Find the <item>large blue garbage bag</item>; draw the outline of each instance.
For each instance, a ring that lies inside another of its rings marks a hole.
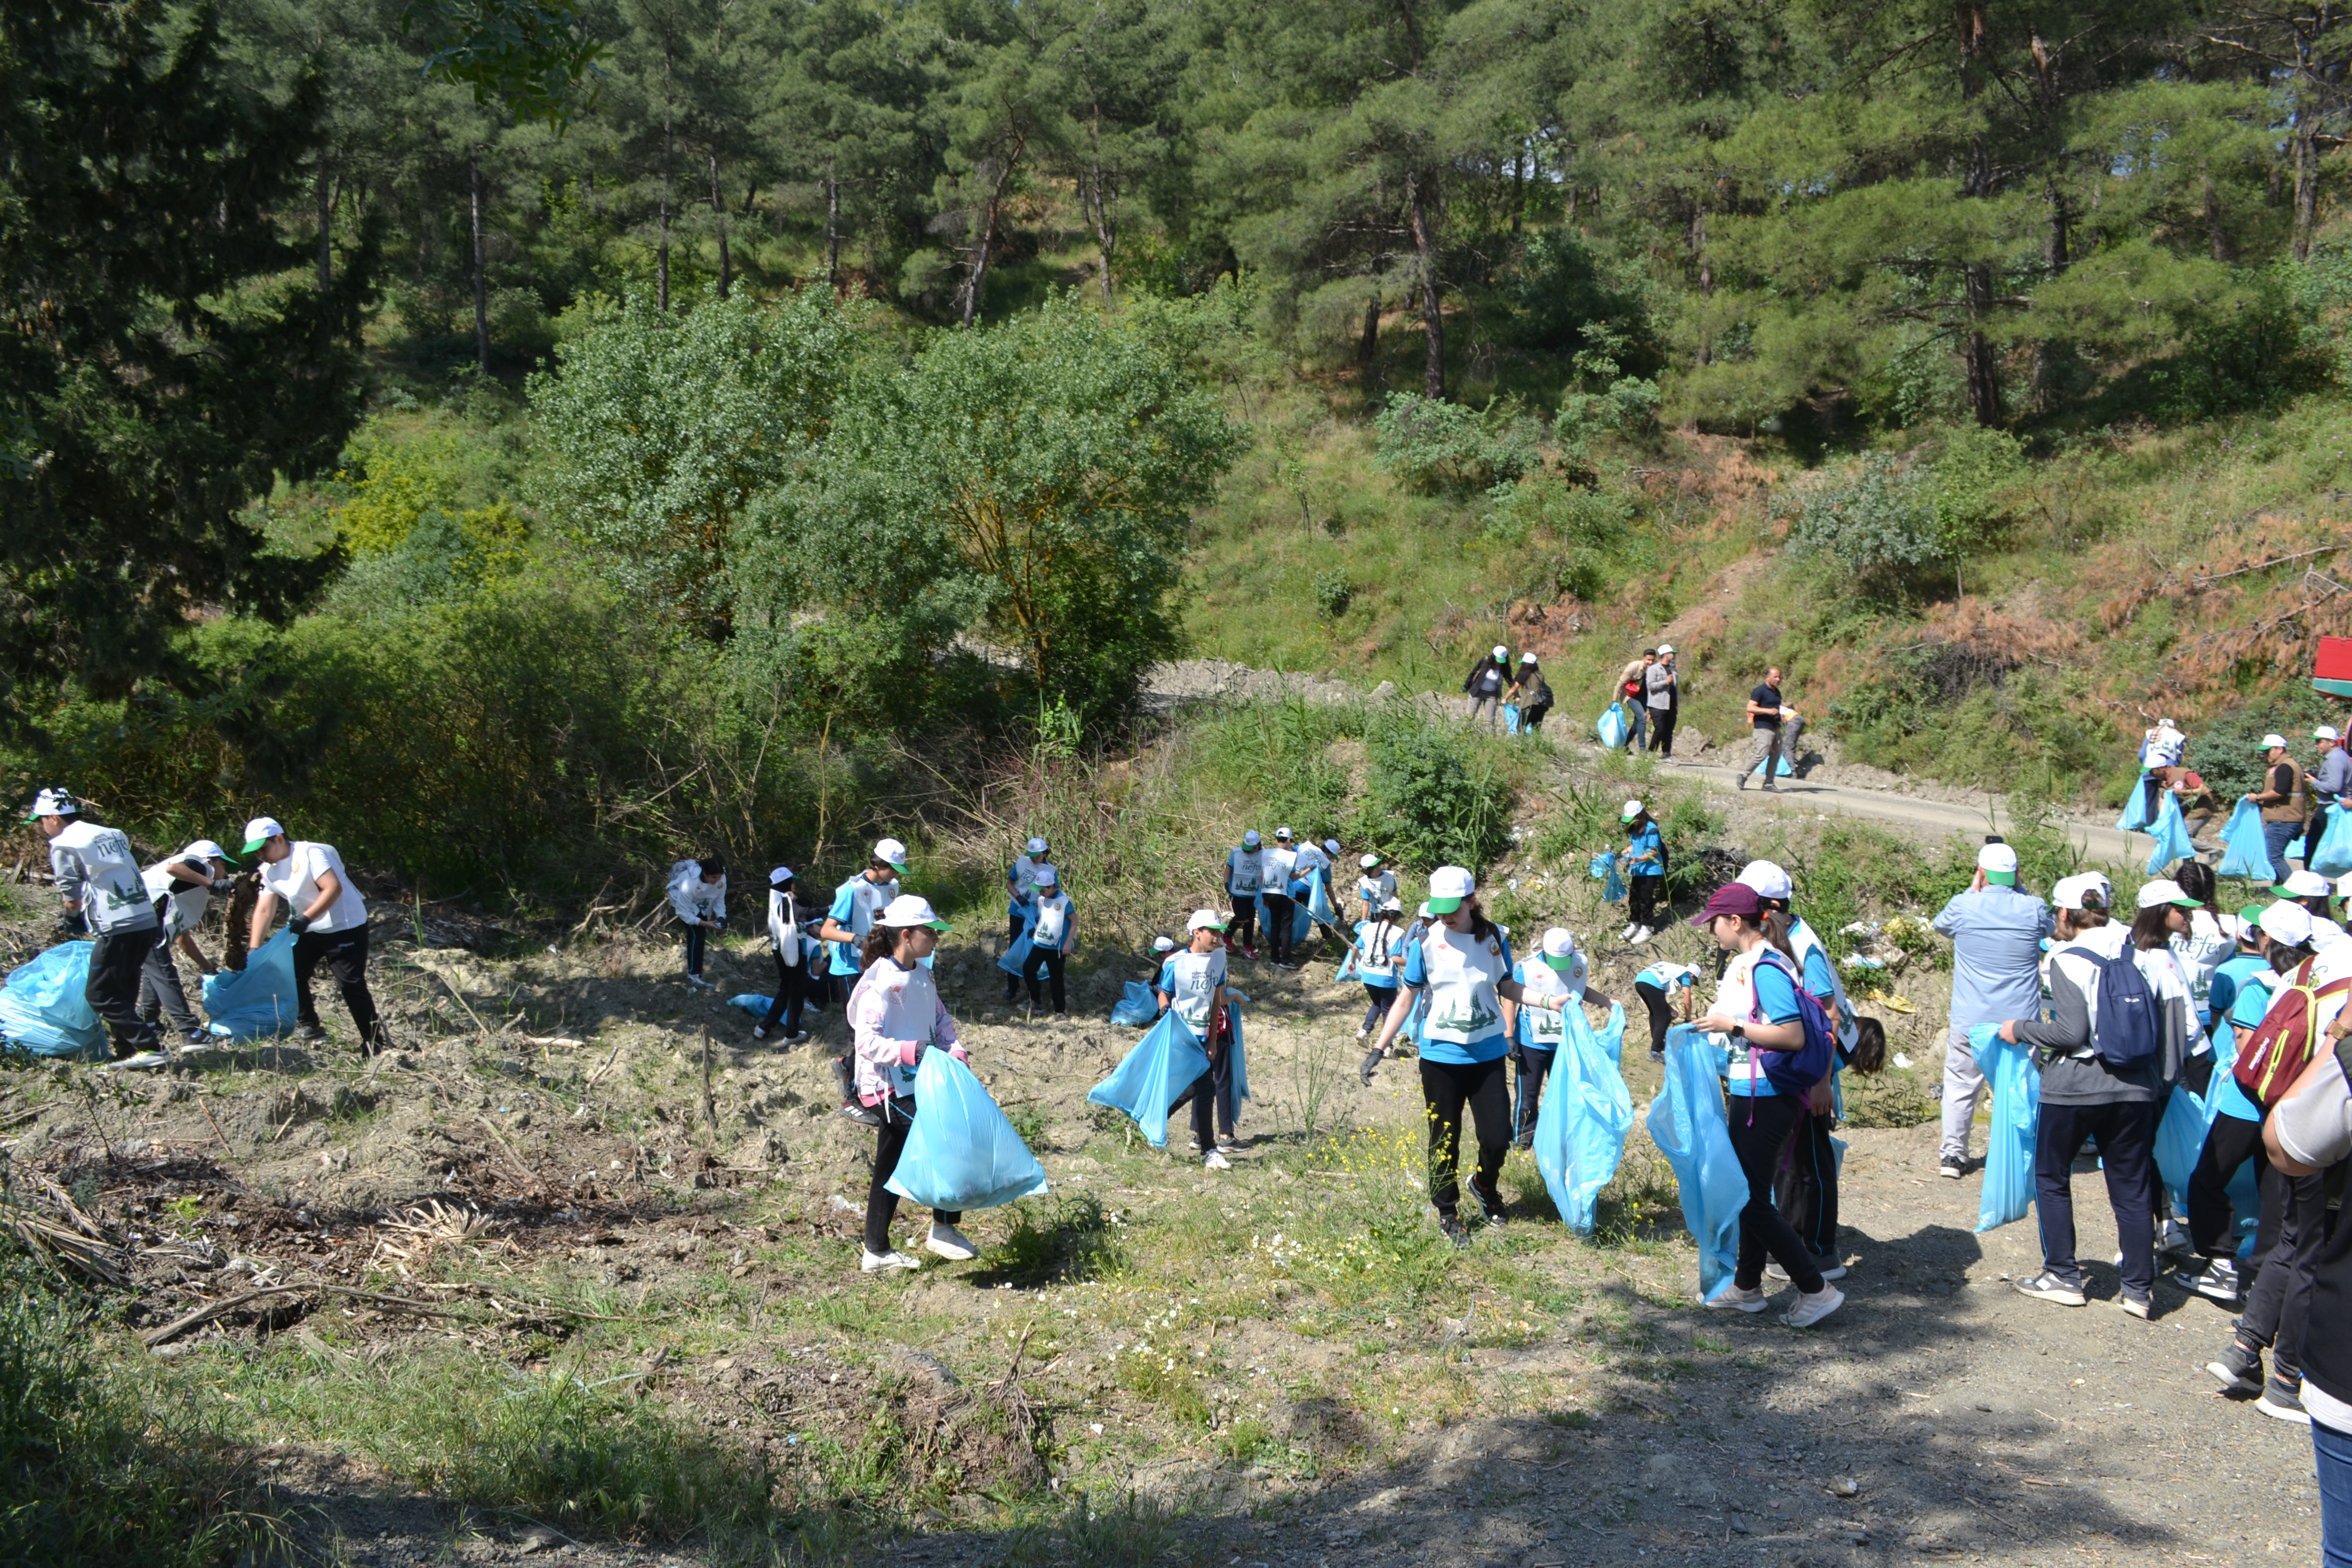
[[[1032,936],[1035,923],[1035,911],[1034,904],[1022,907],[1024,923],[1018,935],[997,962],[998,967],[1013,975],[1021,975],[1033,946]]]
[[[261,948],[252,951],[243,972],[223,970],[204,979],[203,1002],[213,1035],[234,1040],[270,1037],[290,1032],[298,1023],[299,1005],[291,959],[294,934],[289,928],[281,927]]]
[[[2307,868],[2321,875],[2337,877],[2352,870],[2352,813],[2338,806],[2328,809],[2325,814],[2326,827],[2317,844],[2312,847],[2306,859]]]
[[[1516,735],[1520,731],[1520,707],[1515,703],[1506,703],[1502,705],[1501,710],[1507,733]]]
[[[1650,1136],[1675,1172],[1683,1214],[1700,1254],[1700,1300],[1710,1300],[1732,1285],[1741,1211],[1748,1199],[1748,1185],[1732,1148],[1718,1076],[1725,1054],[1692,1025],[1677,1025],[1667,1032],[1665,1081],[1645,1119]]]
[[[944,1048],[923,1051],[913,1089],[918,1110],[898,1164],[885,1187],[902,1197],[934,1209],[969,1212],[1044,1194],[1049,1189],[1042,1167],[976,1076]]]
[[[2146,810],[2146,783],[2147,775],[2144,771],[2134,783],[2116,825],[2116,830],[2126,833],[2147,830],[2150,820]]]
[[[2155,842],[2146,870],[2154,878],[2173,862],[2195,858],[2196,851],[2187,830],[2177,797],[2168,793],[2165,796],[2157,818],[2147,830]]]
[[[70,941],[46,951],[7,975],[5,988],[0,988],[0,1038],[39,1057],[105,1057],[108,1032],[85,1000],[92,943]]]
[[[1593,879],[1604,880],[1603,902],[1613,903],[1622,901],[1627,897],[1627,889],[1619,869],[1619,858],[1617,852],[1612,851],[1593,856],[1589,867],[1589,873]]]
[[[1596,722],[1596,729],[1600,741],[1604,747],[1613,750],[1624,745],[1630,728],[1630,721],[1622,705],[1613,702]]]
[[[1157,997],[1152,988],[1143,982],[1129,981],[1124,984],[1122,998],[1111,1009],[1110,1018],[1113,1023],[1133,1027],[1144,1027],[1154,1022],[1158,1014]]]
[[[2178,1213],[2187,1213],[2186,1190],[2210,1129],[2214,1111],[2207,1098],[2193,1094],[2184,1084],[2175,1084],[2160,1118],[2155,1137],[2154,1158],[2161,1180]]]
[[[1139,1040],[1108,1078],[1089,1090],[1088,1101],[1118,1110],[1134,1119],[1149,1142],[1155,1148],[1165,1148],[1170,1110],[1176,1100],[1208,1068],[1208,1058],[1198,1036],[1171,1009]]]
[[[2032,1205],[2034,1194],[2034,1154],[2038,1123],[2040,1077],[2032,1061],[2031,1047],[2000,1040],[1996,1024],[1982,1024],[1970,1027],[1969,1038],[1979,1071],[1992,1084],[1993,1095],[1977,1232],[1985,1232],[2022,1217]]]
[[[727,999],[726,1005],[740,1010],[763,1020],[772,1005],[772,998],[760,994],[740,994]]]
[[[2218,875],[2251,878],[2267,883],[2281,879],[2281,872],[2272,865],[2263,838],[2261,808],[2256,802],[2241,799],[2221,835],[2224,855],[2217,868]]]
[[[1251,1099],[1240,1007],[1229,999],[1226,1011],[1227,1026],[1230,1036],[1230,1090],[1224,1109],[1237,1120],[1240,1100]]]
[[[1617,1061],[1625,1021],[1622,1005],[1612,1005],[1608,1026],[1596,1036],[1580,1002],[1571,1002],[1563,1014],[1564,1037],[1546,1081],[1532,1142],[1536,1163],[1563,1222],[1580,1236],[1591,1236],[1597,1196],[1615,1174],[1633,1121],[1631,1100]]]
[[[1329,894],[1328,877],[1319,866],[1311,873],[1307,882],[1307,895],[1302,906],[1306,913],[1315,921],[1328,928],[1335,927],[1337,917]]]

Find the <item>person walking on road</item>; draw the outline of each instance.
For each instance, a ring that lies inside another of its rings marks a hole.
[[[1628,663],[1622,671],[1616,699],[1625,712],[1628,724],[1624,747],[1629,754],[1639,754],[1645,749],[1648,740],[1646,696],[1648,670],[1655,667],[1657,656],[1655,649],[1644,649],[1637,658]]]
[[[1483,711],[1490,729],[1498,728],[1500,721],[1500,708],[1509,679],[1507,646],[1496,645],[1489,657],[1475,665],[1463,685],[1468,700],[1467,718],[1475,724]]]
[[[1752,689],[1746,710],[1752,733],[1750,755],[1735,787],[1745,790],[1749,776],[1762,764],[1762,788],[1775,792],[1781,756],[1792,755],[1803,722],[1797,710],[1783,703],[1781,669],[1775,668],[1767,670],[1764,682]]]
[[[48,841],[54,882],[65,908],[61,923],[69,933],[87,931],[94,935],[84,993],[87,1004],[109,1029],[116,1062],[156,1066],[168,1059],[159,1050],[159,1031],[141,1016],[142,977],[150,952],[157,946],[161,919],[148,897],[140,867],[125,833],[88,821],[76,796],[64,788],[41,789],[26,821],[37,824]]]
[[[2273,732],[2263,737],[2265,765],[2263,784],[2261,789],[2241,797],[2260,805],[2265,847],[2273,868],[2283,873],[2287,866],[2284,851],[2305,830],[2308,810],[2309,794],[2304,769],[2291,755],[2285,736]],[[2305,843],[2306,865],[2315,844]]]
[[[205,976],[215,974],[218,966],[200,949],[194,933],[207,911],[214,893],[228,889],[234,864],[220,846],[208,839],[193,842],[176,855],[156,862],[142,872],[142,884],[154,904],[161,922],[161,940],[148,954],[142,969],[139,998],[140,1016],[158,1027],[166,1019],[185,1046],[205,1045],[210,1038],[188,1003],[176,966],[175,950],[185,954]]]
[[[1540,669],[1537,653],[1527,651],[1520,656],[1518,673],[1507,697],[1507,700],[1516,702],[1519,709],[1519,726],[1522,732],[1531,734],[1539,730],[1544,719],[1554,705],[1553,695]]]
[[[1943,1073],[1939,1171],[1945,1178],[1958,1179],[1967,1169],[1969,1133],[1984,1083],[1967,1035],[1972,1026],[2035,1016],[2041,999],[2041,942],[2054,931],[2050,907],[2018,886],[2018,859],[2013,847],[1991,842],[1979,851],[1977,871],[1969,889],[1953,897],[1934,919],[1933,928],[1954,942],[1953,985]]]
[[[1656,650],[1657,659],[1644,673],[1644,699],[1651,731],[1650,749],[1657,755],[1671,761],[1673,741],[1678,710],[1678,674],[1675,664],[1676,651],[1671,644],[1661,643]]]
[[[2319,752],[2318,763],[2305,780],[2310,797],[2310,812],[2306,821],[2304,840],[2307,849],[2315,849],[2326,829],[2326,811],[2340,803],[2352,806],[2352,752],[2347,752],[2341,731],[2331,726],[2320,726],[2312,732]]]
[[[387,1045],[365,973],[370,943],[368,910],[332,845],[289,839],[277,819],[264,816],[247,823],[243,853],[260,857],[257,867],[262,890],[251,921],[250,945],[257,949],[267,940],[279,903],[285,904],[295,938],[291,958],[297,994],[297,1040],[316,1042],[326,1039],[311,994],[311,978],[321,961],[328,965],[359,1034],[362,1051],[373,1056]]]

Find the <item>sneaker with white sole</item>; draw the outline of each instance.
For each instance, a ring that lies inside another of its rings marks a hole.
[[[2241,1292],[2238,1272],[2233,1258],[2212,1258],[2206,1261],[2202,1269],[2183,1268],[2175,1272],[2174,1281],[2184,1289],[2222,1303],[2235,1303],[2239,1299]]]
[[[1203,1169],[1214,1171],[1231,1170],[1231,1162],[1222,1153],[1213,1149],[1203,1156]]]
[[[2120,1306],[2126,1314],[2142,1321],[2149,1320],[2151,1313],[2151,1301],[2147,1299],[2126,1294],[2120,1297]]]
[[[934,1220],[929,1228],[925,1244],[927,1249],[940,1258],[954,1261],[970,1261],[977,1257],[978,1249],[957,1227]]]
[[[1620,940],[1630,940],[1639,927],[1638,922],[1629,921],[1622,929],[1620,933]]]
[[[1966,1169],[1966,1160],[1964,1156],[1946,1156],[1939,1158],[1938,1173],[1942,1178],[1958,1180],[1964,1176]]]
[[[2159,1254],[2191,1259],[2197,1255],[2187,1227],[2177,1220],[2166,1220],[2156,1248]]]
[[[2308,1427],[2312,1420],[2300,1400],[2300,1381],[2284,1379],[2273,1373],[2266,1383],[2263,1394],[2256,1403],[2256,1408],[2260,1413],[2283,1422]]]
[[[2223,1393],[2249,1396],[2259,1395],[2265,1387],[2262,1348],[2233,1338],[2232,1342],[2216,1360],[2207,1363],[2205,1370],[2221,1384]]]
[[[1845,1278],[1847,1268],[1834,1256],[1817,1256],[1815,1260],[1825,1280],[1833,1280]],[[1766,1264],[1765,1274],[1768,1279],[1781,1282],[1791,1282],[1791,1278],[1776,1258]]]
[[[2032,1278],[2013,1282],[2013,1288],[2021,1294],[2058,1305],[2079,1308],[2086,1305],[2086,1299],[2080,1286],[2064,1280],[2047,1270]]]
[[[161,1050],[151,1050],[137,1053],[113,1060],[108,1065],[111,1069],[127,1070],[142,1070],[168,1065],[171,1059],[167,1052]]]
[[[1783,1321],[1791,1328],[1805,1328],[1816,1324],[1836,1311],[1843,1303],[1845,1297],[1834,1285],[1825,1283],[1820,1291],[1801,1294],[1783,1317]]]
[[[915,1271],[921,1266],[918,1260],[894,1249],[880,1254],[862,1249],[861,1271],[868,1274],[899,1270]]]
[[[1760,1288],[1742,1289],[1734,1282],[1729,1288],[1702,1304],[1712,1310],[1734,1310],[1751,1314],[1762,1312],[1769,1305],[1768,1298]]]
[[[1654,929],[1647,925],[1643,925],[1637,928],[1630,941],[1632,944],[1637,946],[1643,945],[1656,934]]]

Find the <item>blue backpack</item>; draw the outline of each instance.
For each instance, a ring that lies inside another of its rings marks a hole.
[[[2122,956],[2111,960],[2078,948],[2099,970],[2093,1055],[2112,1067],[2126,1069],[2157,1056],[2162,1041],[2158,1002],[2128,948]]]
[[[1805,990],[1801,976],[1779,952],[1768,951],[1759,962],[1769,963],[1790,976],[1804,1032],[1804,1045],[1792,1052],[1753,1047],[1753,1057],[1761,1066],[1765,1076],[1781,1094],[1805,1095],[1830,1073],[1836,1044],[1836,1030],[1818,1000]]]

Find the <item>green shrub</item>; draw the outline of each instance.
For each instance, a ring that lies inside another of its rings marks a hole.
[[[1424,871],[1444,864],[1460,865],[1476,873],[1505,852],[1514,788],[1499,765],[1459,732],[1439,726],[1400,702],[1381,711],[1369,731],[1369,801],[1356,837],[1379,846],[1409,868]]]
[[[1465,494],[1511,481],[1541,466],[1536,428],[1509,400],[1490,404],[1483,413],[1455,403],[1403,393],[1393,395],[1374,420],[1378,465],[1397,476],[1405,488],[1426,494]]]
[[[1221,795],[1262,816],[1261,832],[1283,824],[1317,839],[1339,834],[1348,825],[1350,780],[1347,770],[1328,756],[1332,742],[1362,735],[1365,720],[1360,710],[1340,705],[1314,705],[1294,699],[1277,702],[1250,703],[1222,710],[1202,726],[1195,741],[1203,780]]]
[[[1335,621],[1346,614],[1353,596],[1353,590],[1345,571],[1335,569],[1318,574],[1313,582],[1312,589],[1319,616],[1326,621]]]

